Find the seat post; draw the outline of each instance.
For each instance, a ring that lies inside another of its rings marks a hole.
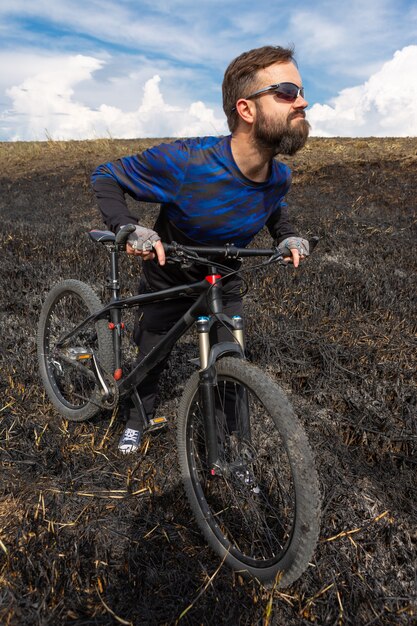
[[[120,286],[119,277],[118,254],[118,245],[116,244],[111,247],[111,252],[110,281],[109,287],[112,293],[112,302],[120,300]]]
[[[113,336],[114,358],[114,375],[115,380],[120,380],[123,375],[121,353],[122,333],[124,325],[121,321],[121,310],[118,308],[114,308],[110,310],[110,317],[111,321],[108,327],[112,330]],[[110,302],[113,303],[120,300],[120,294],[119,271],[118,263],[119,245],[120,244],[116,243],[110,248],[111,261],[109,287],[111,291],[112,295]]]

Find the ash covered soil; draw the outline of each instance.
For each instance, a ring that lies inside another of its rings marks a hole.
[[[176,459],[175,426],[178,399],[191,368],[187,360],[194,356],[192,335],[175,349],[162,383],[160,411],[170,419],[167,431],[144,438],[142,454],[125,458],[115,453],[122,422],[108,415],[83,423],[68,423],[54,413],[38,378],[35,337],[42,301],[54,282],[71,277],[90,283],[103,298],[108,264],[105,250],[89,241],[87,230],[103,226],[88,181],[96,164],[144,149],[156,140],[24,143],[0,144],[1,277],[0,308],[1,329],[0,484],[0,622],[7,625],[92,624],[341,624],[410,624],[415,620],[416,506],[416,207],[417,139],[312,139],[304,150],[287,161],[293,168],[293,185],[288,198],[293,222],[301,234],[322,238],[313,256],[299,270],[276,268],[247,276],[246,323],[251,360],[269,372],[288,393],[307,431],[316,456],[324,500],[320,540],[309,570],[287,590],[266,589],[221,567],[197,529],[184,495]],[[121,262],[125,293],[134,292],[141,266],[125,256]],[[133,208],[147,225],[152,225],[158,207],[141,204]],[[255,244],[269,247],[268,232],[257,237]]]

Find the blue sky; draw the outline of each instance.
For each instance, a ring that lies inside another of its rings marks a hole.
[[[84,139],[104,136],[121,137],[161,137],[227,133],[227,129],[221,105],[221,84],[224,71],[229,62],[243,51],[266,44],[283,45],[294,44],[309,106],[307,113],[315,136],[417,136],[417,1],[407,0],[347,0],[343,3],[327,0],[284,2],[280,0],[199,0],[2,0],[0,8],[0,140]]]

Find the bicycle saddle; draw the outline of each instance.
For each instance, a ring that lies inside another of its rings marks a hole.
[[[103,243],[110,242],[114,243],[116,237],[114,233],[110,231],[106,230],[92,230],[88,233],[90,237],[94,242],[99,242]]]

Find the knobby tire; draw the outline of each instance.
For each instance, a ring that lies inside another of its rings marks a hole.
[[[320,518],[320,495],[313,455],[305,432],[284,393],[276,383],[258,368],[239,358],[225,357],[217,362],[215,387],[217,436],[221,469],[212,473],[207,461],[204,418],[199,397],[199,372],[195,373],[187,383],[180,404],[178,422],[178,444],[180,468],[188,499],[199,526],[211,547],[232,568],[266,583],[275,581],[278,587],[285,587],[295,581],[307,568],[318,539]]]
[[[57,341],[89,315],[101,309],[103,305],[91,287],[81,281],[69,279],[59,283],[49,292],[42,308],[38,327],[37,346],[40,376],[51,402],[62,416],[71,421],[82,421],[93,417],[101,411],[98,385],[94,379],[92,359],[87,357],[77,363],[63,357],[63,352],[56,348]],[[81,351],[94,351],[103,369],[108,372],[113,372],[113,338],[107,320],[102,319],[92,324],[69,341],[69,347]]]

